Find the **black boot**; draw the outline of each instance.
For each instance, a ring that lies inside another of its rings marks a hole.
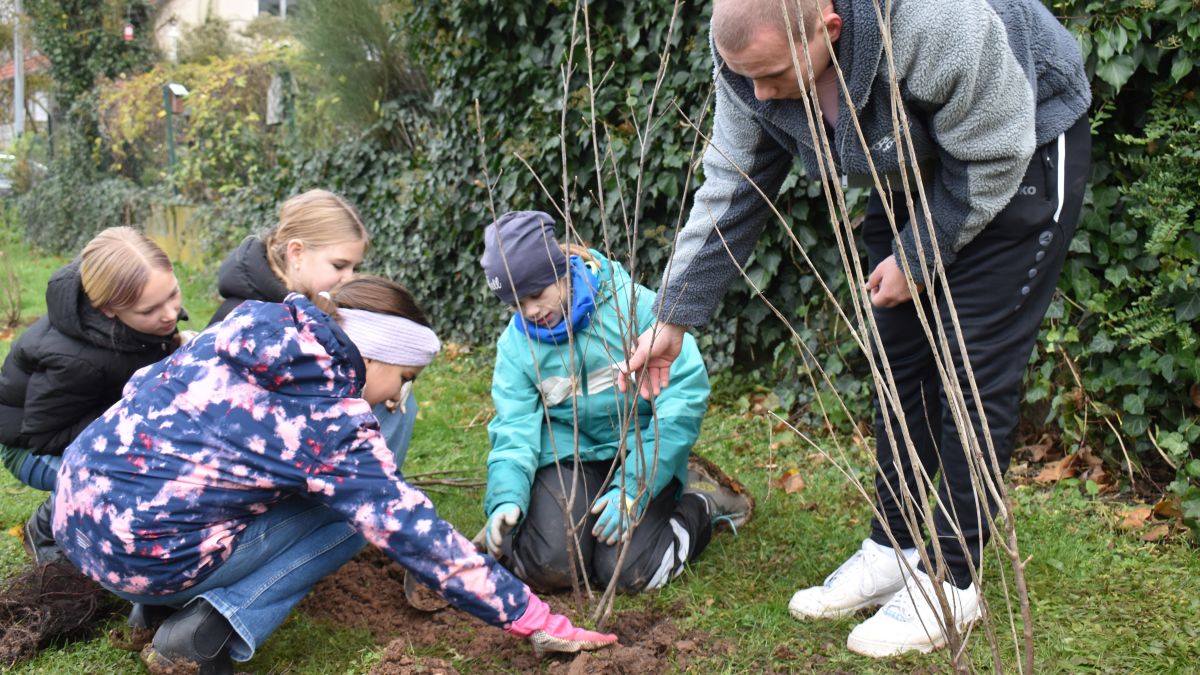
[[[53,496],[46,499],[34,512],[25,525],[23,539],[25,547],[35,565],[41,566],[64,557],[62,551],[53,537],[51,522],[52,518],[52,504]]]
[[[130,610],[127,623],[129,627],[136,629],[156,629],[168,618],[178,611],[178,608],[167,605],[149,605],[141,603],[133,603]]]
[[[143,651],[142,659],[151,672],[176,672],[176,669],[190,663],[198,667],[199,675],[232,675],[234,671],[228,646],[235,633],[228,621],[205,600],[197,599],[165,620],[155,633],[152,644]]]

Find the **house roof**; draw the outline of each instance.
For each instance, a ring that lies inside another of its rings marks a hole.
[[[25,73],[27,74],[39,72],[48,69],[50,65],[49,59],[43,54],[39,52],[33,52],[25,57],[24,62]],[[15,61],[10,61],[0,66],[0,82],[5,82],[10,80],[14,77],[15,69]]]

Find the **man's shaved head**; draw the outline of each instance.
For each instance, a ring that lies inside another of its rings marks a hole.
[[[811,39],[822,15],[821,8],[830,4],[832,0],[714,0],[712,27],[713,38],[720,49],[735,53],[744,50],[750,43],[756,30],[763,26],[775,27],[781,34],[790,26],[796,42],[800,41],[796,26],[805,25],[805,34]],[[785,19],[785,4],[787,15]]]

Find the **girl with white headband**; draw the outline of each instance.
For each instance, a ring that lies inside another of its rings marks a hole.
[[[167,359],[137,373],[127,386],[124,399],[85,431],[64,453],[53,516],[54,535],[79,570],[121,597],[137,603],[181,607],[161,624],[143,656],[153,670],[191,663],[206,673],[233,672],[232,660],[247,661],[314,584],[352,558],[366,542],[377,546],[456,606],[490,624],[531,640],[537,651],[573,651],[598,648],[617,638],[573,627],[566,618],[555,614],[522,583],[442,520],[424,494],[403,482],[370,407],[400,394],[441,349],[438,340],[405,288],[382,278],[359,278],[346,283],[329,298],[289,295],[282,304],[249,301]]]

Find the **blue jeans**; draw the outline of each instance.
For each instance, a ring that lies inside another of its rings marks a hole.
[[[379,404],[374,407],[373,411],[379,422],[381,433],[392,451],[395,458],[397,472],[401,473],[410,444],[418,408],[416,398],[410,393],[405,405],[405,412],[401,413],[399,409],[394,412],[388,410],[385,404]]]
[[[55,455],[33,454],[28,449],[0,446],[0,460],[21,483],[34,489],[42,491],[53,491],[56,483],[57,474],[62,460],[61,456]]]
[[[334,572],[358,553],[366,542],[342,516],[330,508],[300,496],[293,496],[284,500],[256,519],[238,536],[232,555],[200,583],[183,591],[168,595],[139,595],[113,591],[119,596],[132,602],[148,604],[182,606],[198,597],[207,600],[232,626],[236,634],[231,646],[231,656],[238,661],[247,661],[319,580]]]

